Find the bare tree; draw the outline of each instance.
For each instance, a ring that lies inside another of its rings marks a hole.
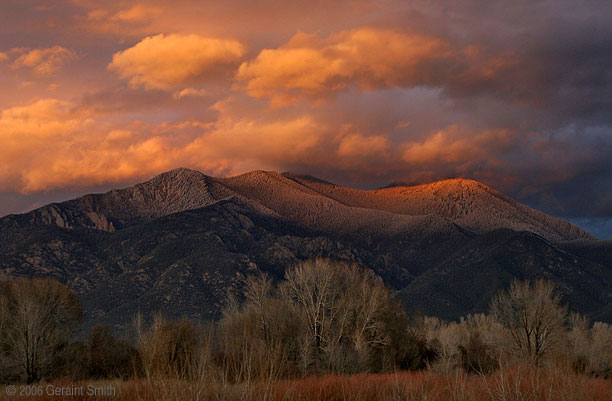
[[[237,380],[245,380],[249,378],[291,375],[296,373],[325,372],[350,373],[360,371],[378,371],[397,366],[399,353],[404,351],[402,344],[407,334],[407,322],[404,307],[394,300],[380,278],[370,270],[359,265],[322,259],[303,261],[286,271],[285,280],[276,286],[267,275],[251,276],[246,282],[244,302],[240,305],[235,302],[227,303],[232,307],[224,309],[223,318],[219,323],[220,341],[228,376]],[[281,369],[271,369],[259,360],[263,357],[265,360],[278,359]]]
[[[271,279],[265,274],[257,276],[249,276],[246,281],[246,286],[245,295],[247,303],[254,311],[259,318],[264,341],[270,339],[269,326],[269,322],[267,316],[272,296],[273,285]]]
[[[283,284],[282,290],[287,299],[293,301],[295,306],[303,315],[307,321],[308,331],[313,344],[316,349],[321,350],[329,343],[330,339],[331,324],[336,320],[336,316],[341,312],[337,288],[338,284],[338,273],[328,261],[318,260],[309,260],[301,263],[294,268],[287,271],[286,280]]]
[[[76,295],[67,287],[54,280],[17,278],[0,284],[0,303],[4,313],[2,326],[3,334],[0,339],[5,356],[14,371],[18,373],[21,379],[31,383],[51,375],[59,366],[62,355],[67,349],[82,318],[82,310]]]
[[[303,317],[305,324],[305,336],[300,341],[302,359],[315,361],[323,357],[327,360],[327,366],[333,370],[342,370],[351,364],[355,368],[366,365],[372,355],[374,349],[387,345],[389,341],[384,324],[384,317],[391,304],[389,292],[378,277],[368,270],[356,265],[322,259],[303,261],[286,272],[286,281],[281,284],[281,295],[288,301],[295,315]]]
[[[348,335],[358,355],[358,360],[362,366],[372,359],[372,351],[388,345],[390,340],[385,325],[383,317],[390,307],[391,299],[388,289],[384,285],[381,279],[372,272],[351,264],[345,272],[346,290],[342,299],[344,304],[343,308],[350,313],[348,324],[350,328]]]
[[[558,344],[564,329],[567,313],[566,308],[560,305],[561,297],[552,283],[540,280],[534,283],[513,281],[508,291],[503,291],[494,298],[491,304],[491,313],[497,321],[504,326],[511,339],[513,354],[537,366],[541,363],[542,358]]]

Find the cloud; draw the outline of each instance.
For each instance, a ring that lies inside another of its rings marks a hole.
[[[0,157],[4,162],[0,167],[0,192],[14,191],[26,194],[60,188],[71,188],[143,179],[175,167],[186,166],[217,174],[243,172],[265,164],[271,168],[277,168],[287,161],[305,161],[310,159],[326,133],[326,128],[307,115],[277,119],[261,118],[243,118],[225,109],[223,104],[216,105],[220,117],[214,122],[187,120],[152,122],[137,121],[120,123],[109,121],[74,103],[48,98],[25,105],[2,110],[0,114]]]
[[[358,133],[356,134],[350,134],[341,139],[338,149],[338,155],[342,157],[355,157],[377,155],[385,152],[389,146],[388,138],[382,135],[373,135],[367,137]]]
[[[191,141],[193,128],[168,126],[159,128],[138,122],[117,125],[95,118],[86,111],[78,110],[74,104],[57,99],[47,98],[26,105],[4,109],[0,114],[0,159],[4,160],[0,168],[0,191],[16,191],[24,193],[85,185],[93,185],[130,178],[146,176],[170,167],[179,162],[171,156],[181,149],[180,143]],[[167,136],[168,131],[177,130],[176,136]]]
[[[173,98],[178,100],[184,97],[202,97],[207,95],[207,91],[203,89],[187,88],[176,92],[173,94]]]
[[[107,10],[103,9],[93,9],[95,10],[90,10],[87,14],[87,19],[93,21],[100,21],[107,17],[109,13]]]
[[[158,16],[162,13],[162,9],[157,7],[147,6],[143,4],[136,4],[129,8],[118,11],[112,18],[112,19],[124,22],[136,22],[150,19]]]
[[[243,115],[233,102],[231,100],[220,102],[213,107],[218,110],[219,115],[211,130],[195,140],[191,147],[193,154],[209,161],[216,161],[215,170],[230,174],[235,174],[258,168],[278,169],[290,162],[303,162],[315,160],[318,148],[330,135],[329,128],[308,114],[301,114],[283,117],[267,115],[263,113],[258,116],[248,114]]]
[[[0,63],[7,61],[9,58],[7,54],[2,52],[0,52]]]
[[[236,77],[241,83],[240,87],[253,97],[271,99],[274,104],[287,104],[303,98],[320,100],[342,91],[355,87],[365,90],[375,90],[384,88],[425,86],[442,87],[465,83],[479,83],[484,85],[487,81],[495,78],[514,63],[509,56],[488,57],[477,45],[459,49],[441,38],[419,34],[409,34],[391,30],[368,28],[361,28],[337,33],[325,39],[303,33],[298,33],[286,44],[276,49],[263,49],[254,60],[244,62],[240,67]]]
[[[471,162],[478,160],[489,160],[491,156],[503,154],[525,138],[518,138],[516,134],[502,129],[479,132],[472,132],[454,125],[429,135],[423,141],[411,141],[404,144],[403,160],[409,163],[420,164],[460,163]]]
[[[48,98],[25,105],[2,110],[0,114],[0,157],[4,162],[0,167],[0,192],[12,191],[27,193],[62,188],[97,185],[143,179],[175,167],[186,166],[217,174],[238,173],[264,166],[275,170],[287,162],[304,162],[312,159],[322,141],[331,134],[329,129],[306,114],[286,118],[242,116],[222,102],[214,106],[219,115],[215,121],[209,122],[194,120],[170,120],[159,122],[122,122],[112,121],[74,103]]]
[[[166,31],[163,29],[155,29],[152,25],[158,20],[167,18],[169,13],[172,13],[174,5],[172,6],[164,5],[164,7],[148,4],[142,2],[128,6],[124,3],[109,1],[103,3],[106,8],[100,8],[100,3],[84,4],[80,5],[87,9],[86,14],[77,18],[79,25],[79,29],[105,35],[115,35],[124,38],[127,36],[132,37],[140,37],[155,32]]]
[[[254,60],[243,63],[238,70],[237,79],[246,83],[244,89],[249,95],[259,98],[269,98],[278,103],[284,103],[297,100],[301,97],[320,98],[325,97],[330,93],[345,90],[354,85],[366,87],[387,86],[397,82],[405,75],[419,75],[419,66],[443,57],[448,51],[447,45],[437,39],[418,36],[408,36],[391,31],[363,28],[333,35],[326,39],[298,32],[286,45],[276,49],[263,49]]]
[[[278,0],[260,0],[256,2],[241,0],[231,0],[216,2],[207,2],[205,7],[192,0],[149,0],[127,1],[123,0],[91,1],[72,0],[71,3],[77,3],[80,8],[76,19],[78,30],[98,34],[102,37],[114,36],[122,39],[129,38],[139,38],[160,33],[191,33],[207,36],[222,37],[229,36],[256,43],[263,37],[286,38],[295,33],[296,29],[315,31],[324,26],[350,23],[352,18],[367,15],[380,6],[371,0],[340,0],[331,3],[325,0],[295,0],[279,6]]]
[[[116,72],[123,79],[129,80],[130,85],[136,87],[140,86],[150,89],[170,89],[188,85],[193,83],[210,81],[224,77],[242,57],[245,51],[243,45],[237,41],[230,39],[221,39],[204,37],[192,34],[188,35],[173,34],[169,35],[160,34],[155,36],[147,37],[132,47],[114,54],[108,68]]]
[[[70,112],[69,103],[56,99],[42,99],[25,106],[19,106],[6,109],[1,112],[0,117],[0,131],[3,141],[11,142],[18,144],[20,139],[26,143],[28,139],[37,138],[49,138],[59,135],[63,135],[68,136],[76,130],[79,126],[76,119],[71,117]]]
[[[26,106],[13,107],[3,110],[0,114],[0,141],[3,145],[0,149],[0,157],[3,161],[0,171],[0,187],[4,190],[19,190],[29,187],[28,183],[23,181],[23,174],[28,174],[32,160],[45,160],[50,161],[55,158],[54,149],[57,144],[71,140],[71,136],[87,128],[87,120],[71,116],[68,103],[55,99],[42,99]]]
[[[74,60],[77,56],[75,52],[60,46],[52,46],[54,47],[34,49],[16,48],[10,52],[20,54],[13,62],[11,68],[14,69],[27,68],[31,69],[36,76],[43,77],[51,76],[59,70],[65,65]]]

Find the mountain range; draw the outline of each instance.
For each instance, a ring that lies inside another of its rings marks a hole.
[[[218,317],[228,290],[240,291],[246,276],[263,272],[281,280],[286,268],[305,258],[325,257],[359,263],[376,272],[409,310],[449,319],[486,310],[492,296],[512,280],[547,278],[555,282],[572,309],[612,323],[612,241],[601,241],[571,223],[536,211],[481,183],[465,179],[451,179],[418,186],[398,186],[366,191],[339,186],[313,177],[256,170],[236,177],[215,178],[190,169],[175,169],[134,186],[48,205],[27,213],[0,218],[0,272],[5,275],[53,277],[71,286],[79,295],[85,308],[86,325],[105,323],[121,328],[129,324],[137,310],[148,316],[159,311],[173,318],[212,319]]]

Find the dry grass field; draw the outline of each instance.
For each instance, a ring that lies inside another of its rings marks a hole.
[[[430,371],[383,374],[362,374],[347,376],[335,375],[313,376],[300,379],[235,384],[212,382],[192,382],[164,379],[73,383],[68,381],[57,381],[51,384],[57,387],[75,385],[106,387],[111,386],[116,389],[116,396],[21,396],[7,396],[3,387],[0,396],[0,401],[21,400],[33,400],[48,401],[55,400],[158,401],[216,400],[273,401],[397,401],[401,400],[422,401],[444,400],[453,401],[503,401],[507,400],[526,401],[579,401],[612,400],[612,380],[586,377],[557,370],[535,370],[529,367],[516,367],[487,375],[468,375],[460,373],[448,375],[442,375]],[[40,384],[45,388],[48,384]]]

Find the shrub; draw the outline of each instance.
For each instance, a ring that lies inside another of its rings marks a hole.
[[[86,378],[93,379],[108,379],[117,378],[126,379],[138,374],[142,371],[139,355],[136,349],[126,341],[118,339],[113,333],[111,327],[100,325],[96,325],[91,330],[83,347],[83,351],[85,356],[83,374]]]
[[[148,377],[166,376],[181,379],[191,379],[198,374],[204,350],[202,333],[196,325],[188,320],[184,319],[177,322],[165,320],[158,314],[149,328],[143,328],[141,317],[136,319],[137,333],[138,337],[137,342],[138,350],[144,373]]]

